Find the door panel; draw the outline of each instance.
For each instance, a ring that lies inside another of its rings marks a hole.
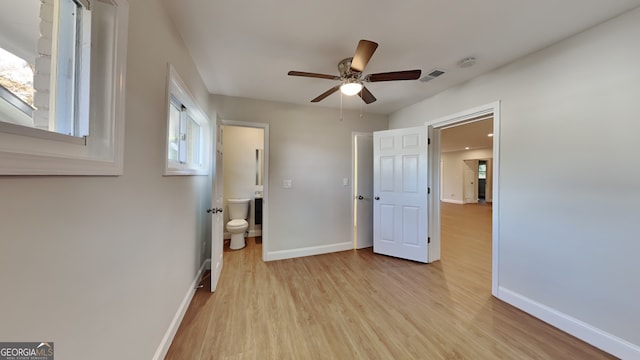
[[[409,246],[419,247],[420,244],[419,239],[419,224],[420,220],[419,216],[420,212],[420,208],[412,206],[406,206],[402,208],[403,212],[402,221],[403,219],[403,237],[404,245]]]
[[[463,179],[464,183],[463,196],[464,203],[477,203],[477,184],[476,186],[477,176],[478,160],[464,160],[463,173]]]
[[[213,167],[214,170],[212,178],[212,207],[213,211],[211,224],[212,224],[211,234],[212,238],[211,255],[212,268],[211,269],[211,292],[215,291],[222,270],[223,260],[223,236],[224,228],[223,205],[223,185],[224,181],[223,172],[223,151],[222,134],[223,128],[220,119],[217,119],[215,129],[215,142],[212,150],[215,155]]]
[[[394,157],[382,156],[380,159],[380,191],[387,191],[392,192],[394,189],[394,166],[395,168],[394,161]]]
[[[396,218],[395,214],[396,206],[392,204],[380,204],[380,212],[379,225],[381,232],[380,236],[382,241],[391,242],[395,242],[395,222]],[[375,228],[375,221],[374,226]],[[375,234],[374,237],[375,240]]]
[[[427,144],[426,127],[411,128],[374,132],[374,252],[416,261],[427,262],[428,257],[427,178]]]

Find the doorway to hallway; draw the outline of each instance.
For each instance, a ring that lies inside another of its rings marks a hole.
[[[433,256],[430,261],[438,260],[445,255],[447,238],[443,233],[447,226],[442,217],[446,215],[450,221],[452,216],[445,214],[441,206],[451,206],[467,209],[472,205],[486,211],[490,221],[482,226],[489,226],[490,237],[484,249],[490,252],[490,265],[491,293],[495,296],[498,292],[498,271],[499,257],[498,249],[499,239],[497,228],[499,205],[499,135],[500,123],[499,101],[427,122],[432,146],[430,152],[429,182],[432,195],[429,199],[429,217],[431,244],[430,252]],[[465,160],[473,160],[472,168],[474,185],[470,187],[474,194],[471,199],[467,196],[469,204],[465,204],[465,191],[464,174]],[[486,173],[484,197],[487,204],[478,204],[478,184],[480,169],[480,160],[486,160]],[[464,217],[452,219],[455,224],[465,221]],[[483,123],[491,126],[482,128]]]

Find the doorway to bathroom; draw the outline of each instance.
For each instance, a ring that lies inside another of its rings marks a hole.
[[[227,120],[222,120],[223,164],[223,206],[224,224],[230,221],[227,204],[228,199],[250,199],[250,204],[247,216],[248,227],[246,235],[247,246],[262,246],[262,259],[264,260],[268,247],[268,134],[269,128],[268,124]],[[223,237],[226,244],[231,237],[225,226],[223,230]],[[225,244],[225,250],[230,248]]]

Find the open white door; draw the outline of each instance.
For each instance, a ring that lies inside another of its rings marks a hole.
[[[354,227],[355,249],[361,249],[373,246],[373,135],[364,133],[354,133],[354,179],[353,183],[354,187]]]
[[[418,127],[374,132],[374,242],[373,247],[375,253],[383,254],[424,263],[428,262],[427,172],[427,126]]]
[[[464,160],[463,171],[463,179],[464,183],[463,196],[464,203],[477,203],[477,171],[479,160]]]
[[[224,181],[223,174],[223,151],[222,134],[223,128],[219,119],[217,117],[215,128],[215,142],[212,150],[215,155],[213,158],[212,203],[212,208],[208,210],[212,216],[211,227],[212,225],[211,234],[212,238],[211,253],[211,292],[215,291],[221,273],[223,262],[223,233],[224,229],[223,212],[223,185]]]

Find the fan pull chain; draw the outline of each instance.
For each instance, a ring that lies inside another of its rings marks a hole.
[[[360,101],[360,119],[363,119],[363,104],[364,100]],[[362,89],[361,92],[360,94],[362,94]]]

